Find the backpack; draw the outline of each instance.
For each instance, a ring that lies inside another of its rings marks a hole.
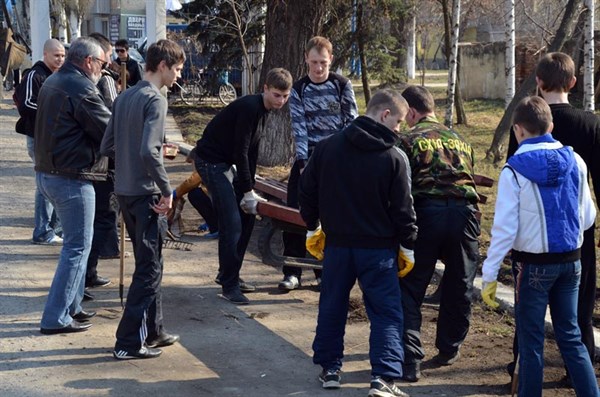
[[[20,81],[14,88],[14,92],[12,98],[15,105],[21,117],[25,117],[26,112],[25,110],[26,88],[27,84],[25,82],[31,69],[29,68],[24,71],[24,72]]]

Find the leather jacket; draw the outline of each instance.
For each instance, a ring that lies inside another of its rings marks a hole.
[[[93,81],[75,64],[68,62],[59,70],[47,78],[38,95],[38,110],[36,119],[35,150],[35,171],[89,180],[106,180],[107,158],[99,156],[100,144],[111,114]]]

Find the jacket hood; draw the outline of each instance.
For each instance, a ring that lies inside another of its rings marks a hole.
[[[41,60],[38,60],[32,67],[32,69],[37,67],[42,68],[45,70],[48,75],[52,74],[52,70]]]
[[[383,125],[365,116],[359,116],[342,132],[348,140],[356,147],[364,151],[380,151],[389,149],[397,142],[398,138],[395,133]]]
[[[554,139],[550,133],[541,136],[524,140],[515,154],[508,160],[508,164],[529,180],[541,186],[560,186],[565,180],[567,175],[576,164],[573,148],[564,146]]]

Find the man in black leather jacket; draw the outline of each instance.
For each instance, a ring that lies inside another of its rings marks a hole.
[[[64,66],[46,80],[38,96],[38,110],[35,127],[35,139],[36,179],[41,192],[51,201],[63,225],[63,235],[64,243],[42,317],[41,324],[41,334],[54,334],[86,331],[91,325],[88,321],[96,312],[85,312],[81,306],[84,290],[86,264],[92,243],[95,197],[92,181],[105,179],[107,162],[100,159],[99,147],[111,113],[103,102],[96,85],[106,64],[104,51],[93,39],[82,37],[72,43]]]

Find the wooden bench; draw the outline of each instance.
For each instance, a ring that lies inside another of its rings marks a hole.
[[[269,201],[264,203],[258,203],[257,211],[260,216],[269,220],[269,224],[265,226],[259,238],[259,251],[261,254],[263,263],[273,266],[293,266],[307,268],[321,268],[321,262],[314,258],[298,258],[285,256],[275,253],[272,246],[272,240],[276,233],[283,231],[300,234],[303,236],[306,234],[306,225],[301,216],[298,209],[291,208],[286,206],[287,198],[287,183],[279,181],[274,179],[257,176],[254,187],[255,190],[262,193]],[[475,175],[475,181],[478,186],[492,187],[494,183],[493,179],[480,175]],[[484,204],[488,201],[486,196],[479,194],[480,198],[480,203]]]

